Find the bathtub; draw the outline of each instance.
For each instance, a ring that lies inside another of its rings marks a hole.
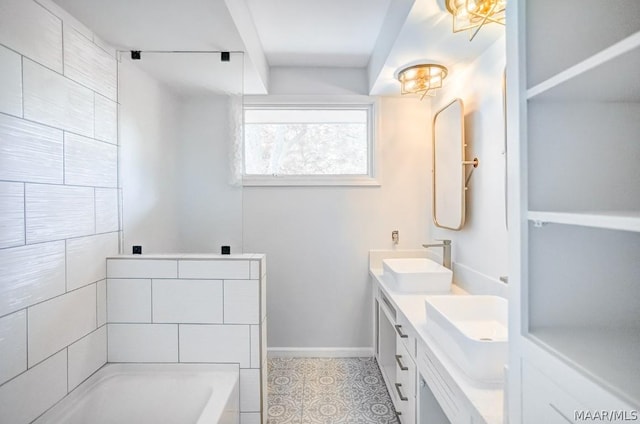
[[[231,371],[229,366],[209,364],[107,364],[99,370],[43,415],[36,420],[35,424],[221,424],[239,424],[239,397],[238,368]]]

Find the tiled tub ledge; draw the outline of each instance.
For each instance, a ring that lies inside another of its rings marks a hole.
[[[114,363],[200,363],[238,364],[240,370],[240,403],[241,423],[265,423],[266,391],[266,257],[262,254],[144,254],[111,256],[107,258],[107,321],[108,343],[107,362]]]

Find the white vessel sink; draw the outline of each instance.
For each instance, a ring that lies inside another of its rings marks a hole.
[[[383,259],[383,274],[389,276],[391,280],[395,283],[395,289],[400,292],[421,293],[449,293],[451,289],[452,279],[452,271],[437,263],[429,259],[423,258],[393,258],[393,259]]]
[[[475,380],[487,382],[501,382],[504,377],[504,366],[508,359],[508,308],[506,299],[496,296],[451,296],[427,296],[425,302],[427,318],[427,329],[442,350],[470,377]]]

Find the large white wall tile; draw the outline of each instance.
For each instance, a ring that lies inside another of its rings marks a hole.
[[[177,278],[177,260],[140,259],[107,259],[107,278]]]
[[[89,235],[95,232],[94,188],[30,184],[26,184],[26,237],[27,243],[33,243]]]
[[[261,424],[261,417],[260,413],[241,413],[240,416],[240,424]]]
[[[60,6],[53,0],[35,0],[35,2],[39,4],[54,15],[61,19],[64,23],[65,26],[71,26],[89,38],[93,37],[93,32],[64,9]]]
[[[118,235],[115,231],[114,233],[101,234],[92,236],[66,240],[67,270],[67,290],[73,290],[80,287],[106,278],[106,257],[118,254]]]
[[[101,187],[117,187],[117,146],[69,133],[65,133],[64,140],[64,166],[65,184]]]
[[[96,285],[90,285],[28,308],[28,356],[29,366],[36,364],[61,349],[96,329]]]
[[[15,424],[28,424],[61,399],[67,394],[67,351],[62,351],[0,387],[0,423]]]
[[[99,327],[103,325],[107,322],[107,289],[106,280],[98,282],[96,287],[97,289],[97,326]]]
[[[180,325],[180,362],[206,362],[239,363],[241,368],[250,366],[250,331],[249,326],[235,325]]]
[[[5,180],[63,184],[63,135],[62,131],[6,115],[0,114],[0,179]]]
[[[39,122],[93,138],[94,108],[93,92],[87,88],[28,59],[23,59],[23,88],[24,117]]]
[[[21,183],[0,182],[0,248],[3,248],[23,245],[25,241],[24,232],[24,185]]]
[[[118,122],[117,109],[117,104],[113,101],[99,94],[95,94],[95,115],[94,120],[95,138],[107,142],[114,144],[117,144],[117,126]]]
[[[22,60],[20,55],[0,45],[0,93],[3,93],[0,97],[0,112],[22,117]]]
[[[251,331],[250,335],[251,339],[251,361],[250,368],[260,368],[261,357],[260,356],[260,326],[256,325],[253,325],[250,327]]]
[[[61,20],[33,1],[17,0],[1,0],[0,5],[0,43],[58,72],[62,72],[62,24]]]
[[[178,326],[173,324],[108,324],[108,362],[178,362]]]
[[[96,200],[96,232],[101,233],[115,231],[119,230],[118,197],[118,189],[110,189],[96,188],[95,192]]]
[[[172,280],[153,280],[153,321],[157,323],[222,323],[223,315],[223,304],[222,281],[218,280]]]
[[[107,318],[109,323],[130,322],[151,323],[151,297],[152,293],[151,288],[151,280],[145,279],[107,279]]]
[[[249,278],[250,272],[250,266],[248,261],[242,260],[181,260],[179,263],[179,278],[212,279],[245,279]]]
[[[70,391],[74,388],[99,368],[106,363],[107,355],[107,333],[106,326],[103,326],[68,347],[68,386]]]
[[[250,262],[250,279],[258,279],[261,277],[260,272],[260,261],[255,260]]]
[[[117,66],[115,57],[111,56],[78,31],[72,27],[64,25],[64,75],[84,85],[113,100],[117,99]]]
[[[260,306],[259,291],[259,280],[224,280],[224,320],[225,324],[259,324],[259,310]]]
[[[240,369],[240,412],[260,412],[260,369]]]
[[[0,359],[0,385],[9,379],[19,374],[27,369],[27,331],[26,310],[22,310],[0,318]]]
[[[5,249],[0,250],[0,268],[2,272],[2,278],[0,286],[0,316],[10,313],[50,298],[65,292],[65,245],[64,241],[55,242]]]

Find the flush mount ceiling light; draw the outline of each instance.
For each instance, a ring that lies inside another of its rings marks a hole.
[[[435,89],[442,88],[442,82],[447,75],[447,68],[441,65],[433,64],[418,64],[401,69],[398,73],[397,79],[401,82],[401,94],[421,94],[420,101],[426,96],[435,96]]]
[[[470,42],[484,25],[490,23],[496,23],[501,25],[505,25],[505,14],[506,0],[445,0],[447,9],[453,16],[453,33],[477,28],[472,33],[470,30]]]

